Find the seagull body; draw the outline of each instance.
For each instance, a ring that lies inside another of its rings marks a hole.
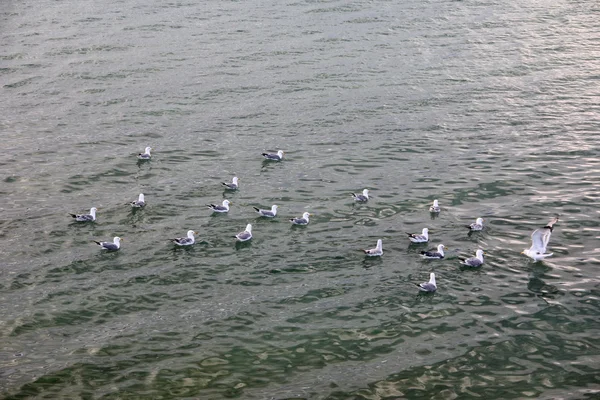
[[[176,245],[181,246],[187,246],[192,245],[195,243],[195,239],[194,235],[198,233],[192,230],[187,231],[187,237],[183,237],[172,239],[169,240],[173,241]]]
[[[89,214],[69,214],[78,222],[92,222],[96,220],[96,213],[97,209],[96,207],[92,207]]]
[[[222,205],[209,204],[208,206],[213,212],[222,213],[226,213],[229,211],[229,207],[230,201],[228,200],[223,200]]]
[[[462,264],[473,268],[482,266],[484,262],[483,254],[484,254],[483,250],[479,249],[476,252],[476,253],[475,257],[468,258],[463,260]]]
[[[252,207],[262,216],[272,218],[276,216],[278,206],[273,204],[271,210],[262,209],[256,208],[258,207]]]
[[[415,234],[407,233],[409,240],[413,243],[425,243],[429,241],[428,232],[428,228],[423,228],[422,233],[420,234]]]
[[[436,198],[433,202],[432,206],[430,206],[429,211],[432,213],[439,213],[441,210],[437,199]]]
[[[368,189],[364,189],[362,193],[362,194],[351,193],[352,196],[355,201],[360,202],[365,202],[369,200]]]
[[[262,153],[262,155],[266,160],[277,161],[281,161],[284,155],[284,151],[280,150],[276,153]]]
[[[121,238],[119,237],[114,237],[112,242],[107,242],[93,241],[100,246],[102,250],[115,251],[120,249],[120,244]]]
[[[382,245],[382,240],[380,239],[378,239],[376,247],[372,249],[366,249],[362,251],[368,256],[382,256],[383,252]]]
[[[439,244],[437,247],[437,250],[421,251],[422,258],[423,257],[427,259],[443,259],[444,257],[444,250],[445,246],[443,244]]]
[[[146,203],[145,202],[144,194],[139,194],[138,200],[134,201],[133,201],[130,203],[132,207],[136,208],[140,208],[145,206]]]
[[[244,231],[241,232],[234,236],[236,237],[238,241],[243,242],[252,239],[252,225],[248,223]]]
[[[150,160],[151,158],[151,153],[150,153],[152,149],[151,147],[146,147],[144,153],[140,153],[138,154],[138,158],[142,160]]]
[[[304,212],[301,218],[291,218],[290,220],[292,224],[297,225],[306,225],[309,223],[309,219],[310,213],[306,212]]]
[[[231,183],[223,182],[222,183],[225,187],[225,189],[232,190],[237,190],[239,186],[238,183],[238,177],[233,177],[232,181]]]
[[[532,244],[530,248],[523,251],[522,253],[533,259],[535,261],[539,261],[545,258],[553,255],[553,253],[546,253],[547,245],[550,239],[553,229],[553,225],[558,222],[558,217],[554,217],[545,227],[537,229],[531,234]]]
[[[472,231],[479,231],[483,230],[484,226],[483,225],[483,218],[478,218],[477,217],[476,222],[466,226]]]
[[[430,278],[429,282],[425,282],[423,283],[417,284],[421,291],[426,292],[434,292],[438,289],[437,288],[435,277],[435,275],[432,271],[432,273],[430,273]]]

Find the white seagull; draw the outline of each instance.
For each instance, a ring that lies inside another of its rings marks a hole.
[[[284,151],[280,150],[276,153],[262,153],[262,155],[266,160],[277,161],[281,161],[284,155]]]
[[[252,225],[248,223],[245,229],[245,230],[235,235],[238,241],[243,242],[252,239]]]
[[[430,206],[429,211],[432,213],[439,213],[441,210],[437,199],[436,198],[433,202],[432,206]]]
[[[523,251],[522,253],[533,259],[535,261],[539,261],[545,258],[553,255],[553,253],[546,253],[547,245],[550,239],[553,229],[553,225],[558,222],[559,218],[555,216],[545,227],[537,229],[531,234],[532,244],[530,248]]]
[[[307,212],[304,212],[301,218],[291,218],[290,220],[292,224],[297,225],[307,225],[309,222],[309,217],[311,214]]]
[[[352,196],[355,201],[361,202],[365,202],[369,200],[369,196],[368,194],[369,190],[368,189],[364,189],[362,193],[362,194],[351,193]]]
[[[382,245],[382,240],[378,238],[376,247],[372,249],[364,249],[363,252],[368,256],[382,256],[383,252]]]
[[[222,213],[226,213],[229,211],[229,207],[230,201],[226,199],[224,201],[223,199],[222,205],[209,204],[208,206],[213,212]]]
[[[272,205],[271,210],[262,209],[256,208],[258,207],[252,207],[262,216],[272,218],[276,216],[278,206],[276,205]]]
[[[96,220],[96,213],[97,209],[96,207],[92,207],[89,214],[69,214],[78,222],[92,222]]]
[[[442,243],[437,246],[437,250],[421,251],[422,258],[423,257],[427,259],[443,259],[444,257],[444,251],[445,247]]]
[[[150,153],[152,149],[151,147],[146,147],[144,153],[140,153],[138,154],[138,158],[142,160],[147,160],[151,159],[151,153]]]
[[[238,177],[233,177],[232,181],[231,183],[223,182],[222,183],[225,187],[225,189],[232,190],[236,190],[239,188],[238,181]]]
[[[484,253],[482,249],[477,249],[475,257],[468,258],[466,259],[462,259],[462,264],[467,266],[470,267],[479,267],[483,265],[484,261],[484,256],[483,258]]]
[[[435,275],[432,271],[432,273],[430,273],[430,278],[429,282],[425,282],[423,283],[417,284],[421,291],[426,292],[434,292],[438,289],[437,288],[435,277]]]
[[[483,218],[478,218],[477,217],[476,222],[466,226],[472,231],[482,231],[484,227],[483,224]]]
[[[420,234],[415,234],[407,233],[409,240],[413,243],[425,243],[429,241],[428,232],[428,228],[423,228],[422,233]]]
[[[138,199],[138,200],[130,202],[130,205],[135,208],[140,208],[146,206],[144,194],[140,193]]]
[[[114,237],[112,242],[107,242],[93,241],[97,244],[104,250],[115,251],[120,249],[120,240],[124,240],[119,237]]]
[[[195,243],[195,239],[194,235],[199,233],[192,230],[188,230],[187,235],[187,237],[183,237],[171,239],[170,240],[174,242],[176,245],[181,246],[185,246],[192,245]]]

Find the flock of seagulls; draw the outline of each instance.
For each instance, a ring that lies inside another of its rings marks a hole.
[[[546,252],[554,224],[558,222],[558,217],[554,217],[547,225],[534,231],[531,236],[532,244],[529,249],[525,249],[522,253],[536,261],[540,261],[554,254]],[[481,267],[484,263],[484,253],[483,249],[478,249],[474,257],[461,259],[463,265],[473,268]],[[407,233],[409,241],[414,244],[423,244],[429,242],[429,228],[423,228],[421,233]],[[185,237],[170,239],[176,246],[189,246],[195,244],[195,237],[198,233],[190,229]],[[420,252],[422,257],[430,260],[441,259],[445,257],[443,244],[439,244],[435,249]],[[97,207],[91,207],[89,214],[69,214],[78,222],[96,222]],[[122,238],[115,236],[112,242],[95,241],[103,250],[116,251],[120,249]],[[417,285],[422,292],[435,292],[437,289],[435,273],[431,272],[429,281]],[[383,248],[382,239],[378,239],[375,248],[362,250],[366,256],[374,257],[383,256]],[[217,213],[225,213],[229,212],[231,202],[225,198],[221,205],[215,204],[207,204],[208,208]],[[272,205],[270,209],[262,209],[254,207],[255,211],[262,217],[273,218],[277,216],[278,205]],[[237,233],[234,237],[240,242],[252,240],[252,224],[247,224],[244,231]],[[294,225],[308,225],[310,220],[310,213],[304,212],[301,217],[288,220]],[[265,159],[271,161],[281,161],[285,153],[280,149],[277,153],[261,153]],[[359,194],[355,193],[351,194],[355,201],[363,203],[369,201],[369,190],[365,189]],[[482,231],[484,229],[483,218],[479,217],[475,222],[466,226],[472,232]],[[238,177],[233,177],[231,182],[221,182],[227,190],[235,190],[239,189]],[[146,204],[144,194],[139,194],[138,199],[129,203],[134,208],[143,208]],[[138,160],[151,160],[151,147],[146,147],[144,152],[138,154]],[[441,208],[437,199],[435,199],[429,209],[430,213],[437,214],[441,212]]]

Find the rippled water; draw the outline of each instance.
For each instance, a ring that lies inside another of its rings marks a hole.
[[[599,248],[600,10],[597,1],[325,1],[266,2],[52,1],[0,3],[1,152],[0,157],[0,396],[5,398],[210,399],[233,397],[248,399],[535,398],[596,398],[600,393],[600,252]],[[555,256],[536,264],[518,253],[529,245],[529,234],[556,214],[561,215],[549,245]],[[405,233],[425,227],[431,228],[432,246],[443,242],[449,249],[446,260],[426,262],[417,255],[427,246],[409,246]],[[461,269],[458,257],[472,254],[479,246],[486,251],[486,266],[476,271]],[[192,249],[174,249],[166,239],[184,235],[189,228],[200,232],[200,241]],[[125,239],[120,252],[104,254],[90,241],[111,239],[116,234]],[[85,211],[99,207],[97,223],[74,224],[67,213]],[[426,280],[432,270],[438,277],[438,292],[421,296],[414,284]],[[385,253],[381,259],[365,259],[358,249],[371,247],[382,237]],[[212,215],[205,205],[228,198],[233,202],[229,215]],[[252,222],[255,236],[250,244],[235,245],[233,235]],[[268,207],[279,204],[278,219],[258,219],[251,206]],[[469,236],[464,226],[480,215],[486,219],[486,231]],[[284,163],[263,163],[261,151],[285,149]],[[286,219],[308,211],[314,214],[308,227],[291,227]],[[375,197],[365,205],[354,204],[349,194],[367,187]],[[240,191],[225,194],[219,182],[240,176]],[[145,192],[148,207],[133,213],[127,203]],[[135,155],[148,145],[154,148],[152,162],[138,163]],[[444,210],[434,219],[427,210],[432,199],[438,198]]]

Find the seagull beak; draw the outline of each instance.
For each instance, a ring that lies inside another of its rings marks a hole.
[[[195,232],[193,233],[197,235],[198,233],[199,232]]]

